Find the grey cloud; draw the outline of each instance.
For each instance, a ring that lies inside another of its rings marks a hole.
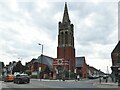
[[[42,29],[42,28],[46,28],[42,30],[46,30],[46,32],[49,32],[52,37],[52,39],[54,39],[53,35],[54,37],[56,33],[56,22],[54,21],[52,16],[55,14],[51,11],[53,11],[53,7],[52,9],[50,8],[47,9],[47,10],[40,12],[42,11],[36,11],[36,9],[34,5],[36,4],[33,2],[22,2],[19,4],[19,8],[20,7],[22,11],[24,11],[28,12],[31,17],[32,18],[31,23],[35,26]]]
[[[94,27],[90,28],[88,27],[80,26],[81,22],[80,20],[82,20],[83,19],[93,12],[89,5],[85,7],[87,8],[85,9],[86,8],[81,8],[80,19],[79,19],[80,24],[78,24],[76,30],[77,28],[76,32],[80,32],[81,34],[82,35],[77,35],[77,37],[79,40],[80,41],[84,43],[85,42],[90,43],[88,42],[101,43],[106,44],[113,43],[115,42],[111,42],[108,38],[109,36],[112,32],[117,23],[116,18],[118,17],[114,18],[117,13],[117,12],[113,10],[117,8],[118,7],[114,7],[114,5],[110,3],[106,3],[108,4],[103,5],[105,4],[101,5],[102,6],[101,8],[99,4],[99,7],[95,6],[93,6],[91,7],[95,10],[93,11],[99,16],[95,17],[94,16],[95,23]],[[111,10],[107,8],[111,7],[111,5],[113,5],[113,9]],[[86,12],[88,13],[86,15],[85,11]],[[79,17],[80,16],[76,17],[79,18]],[[83,16],[84,18],[82,18]],[[84,15],[85,14],[85,17]]]
[[[110,3],[105,3],[107,4],[102,3],[97,5],[95,5],[91,3],[82,3],[76,2],[78,3],[69,2],[68,5],[69,12],[72,12],[74,19],[70,17],[71,21],[75,26],[75,38],[77,42],[77,45],[75,46],[79,46],[80,44],[80,47],[75,47],[76,49],[77,55],[82,55],[89,56],[89,54],[100,53],[102,53],[99,58],[108,58],[109,51],[103,52],[96,52],[95,53],[94,48],[92,45],[97,43],[98,44],[105,45],[109,44],[114,43],[114,40],[111,42],[108,37],[112,34],[114,26],[115,28],[116,26],[116,21],[117,23],[115,16],[116,12],[117,11],[113,10],[118,8],[114,5]],[[60,12],[62,16],[63,14],[64,5],[63,1],[62,3],[56,2],[58,3],[50,3],[50,7],[41,12],[42,11],[36,11],[36,7],[34,2],[19,2],[18,5],[19,10],[17,12],[13,12],[9,10],[10,9],[4,6],[4,8],[2,11],[2,13],[4,9],[4,12],[2,16],[0,16],[1,18],[5,17],[3,21],[7,21],[11,21],[11,23],[15,21],[20,24],[21,22],[18,20],[22,19],[26,21],[25,25],[32,26],[39,28],[40,30],[44,30],[47,33],[49,33],[51,41],[55,41],[56,38],[58,34],[57,35],[58,27],[58,22],[62,20],[62,17],[60,20],[56,21],[53,18],[54,15]],[[0,36],[1,38],[8,44],[4,46],[5,52],[11,54],[16,57],[21,57],[25,58],[29,57],[33,55],[34,56],[41,53],[41,47],[36,45],[40,41],[36,39],[32,40],[31,41],[30,43],[26,43],[19,40],[18,37],[20,36],[19,31],[17,32],[12,28],[8,28],[8,31],[4,30]],[[93,17],[94,21],[95,21],[95,25],[91,27],[88,27],[83,24],[85,18],[86,18],[92,13],[96,13],[97,17]],[[24,16],[25,12],[26,12],[30,15],[31,19],[29,20]],[[45,48],[46,52],[50,50],[49,43],[47,44],[49,45],[45,45]],[[15,50],[16,51],[12,51],[11,48],[14,48]],[[44,43],[44,38],[46,37],[43,37],[43,41]],[[53,49],[57,50],[56,48]],[[93,48],[93,50],[90,49]]]
[[[34,42],[30,44],[26,44],[18,41],[19,42],[15,42],[14,39],[12,42],[14,43],[11,45],[10,46],[8,41],[8,45],[6,45],[5,49],[6,47],[5,52],[11,54],[12,56],[17,55],[14,57],[19,57],[26,58],[31,56],[31,55],[35,56],[33,55],[38,55],[38,52],[41,52],[39,47],[38,47],[37,43],[34,43]],[[13,48],[13,50],[10,49]]]

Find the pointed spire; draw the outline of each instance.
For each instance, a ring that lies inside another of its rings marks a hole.
[[[68,11],[67,6],[67,2],[65,2],[64,12],[63,17],[62,23],[63,22],[64,23],[65,22],[69,22],[70,24],[70,21]]]

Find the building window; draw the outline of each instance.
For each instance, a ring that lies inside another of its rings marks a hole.
[[[65,45],[69,44],[68,43],[68,32],[66,30],[65,35]]]
[[[61,44],[63,44],[63,32],[61,32],[61,39],[60,37],[61,41]]]

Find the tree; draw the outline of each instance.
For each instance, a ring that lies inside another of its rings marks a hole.
[[[29,75],[31,75],[31,71],[29,70],[25,70],[25,73]]]
[[[2,64],[2,68],[5,66],[3,61]]]
[[[13,67],[12,75],[13,74],[15,73],[13,72],[17,72],[21,73],[25,72],[26,69],[27,71],[27,67],[22,65],[21,61],[18,61],[16,65],[16,66]]]

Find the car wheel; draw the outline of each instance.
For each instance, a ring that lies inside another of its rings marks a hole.
[[[7,82],[7,80],[4,80],[4,82]]]
[[[30,83],[29,79],[27,82],[28,83]]]
[[[17,80],[17,84],[20,84],[20,82],[21,81]]]

